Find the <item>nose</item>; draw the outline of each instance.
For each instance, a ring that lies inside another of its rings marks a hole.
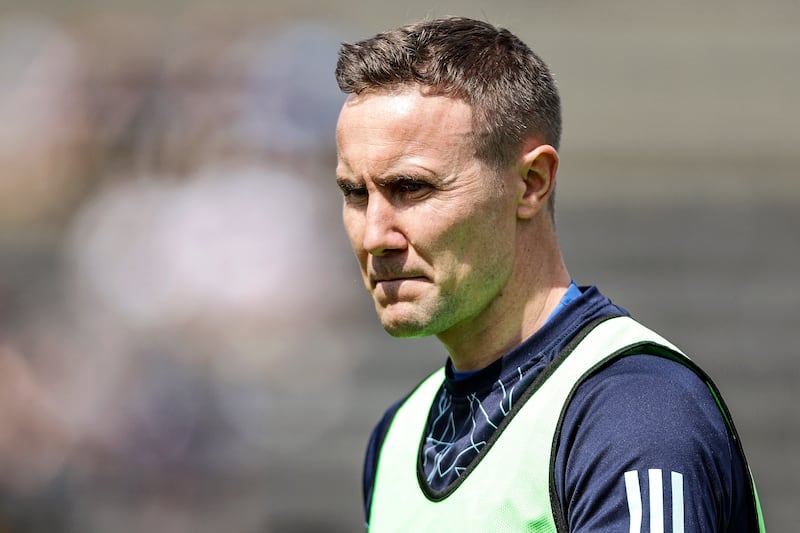
[[[370,254],[376,256],[382,256],[392,251],[405,249],[407,245],[406,237],[399,227],[398,222],[399,217],[396,209],[386,197],[379,193],[370,195],[366,211],[363,244],[365,250]]]

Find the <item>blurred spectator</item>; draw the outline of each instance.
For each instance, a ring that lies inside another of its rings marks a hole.
[[[145,508],[159,508],[138,531],[201,531],[257,531],[268,519],[263,499],[271,492],[275,457],[313,441],[342,415],[343,400],[330,391],[344,388],[356,359],[337,347],[337,333],[325,325],[341,309],[340,276],[336,258],[318,229],[326,226],[317,192],[302,175],[293,176],[273,169],[217,167],[180,180],[145,178],[116,182],[99,190],[76,217],[66,241],[72,307],[89,338],[111,340],[102,353],[84,353],[66,375],[65,399],[82,395],[87,408],[81,468],[87,481],[75,490],[93,495],[80,501],[94,502],[78,515],[90,518],[89,530],[104,531],[109,525],[100,518],[111,512],[114,521],[127,524]],[[106,385],[86,388],[87,383],[101,381]]]
[[[130,328],[162,328],[202,322],[204,326],[222,332],[240,322],[253,322],[281,329],[307,319],[338,313],[337,299],[341,297],[336,282],[341,261],[320,230],[327,222],[318,190],[303,176],[266,168],[219,167],[206,169],[190,179],[142,178],[106,187],[90,200],[76,218],[67,243],[78,283]]]

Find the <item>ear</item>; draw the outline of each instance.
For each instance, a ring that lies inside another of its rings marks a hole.
[[[530,219],[547,207],[549,197],[553,194],[559,161],[559,155],[553,146],[530,141],[523,146],[517,177],[521,179],[519,190],[517,209],[517,219]]]

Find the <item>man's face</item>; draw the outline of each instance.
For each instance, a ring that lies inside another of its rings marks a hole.
[[[471,107],[461,100],[440,96],[424,96],[414,87],[399,93],[380,92],[353,96],[343,106],[337,128],[338,163],[336,179],[344,195],[343,220],[367,287],[374,300],[378,315],[386,331],[395,336],[438,335],[457,328],[473,328],[473,334],[486,327],[487,310],[501,293],[513,269],[516,221],[514,192],[505,176],[498,175],[475,157]]]

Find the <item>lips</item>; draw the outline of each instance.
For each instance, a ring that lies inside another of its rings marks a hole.
[[[372,287],[376,287],[379,283],[390,282],[398,282],[408,280],[425,280],[428,278],[417,274],[412,273],[408,274],[403,274],[391,275],[379,276],[370,274],[370,277],[369,277]]]
[[[374,289],[379,283],[392,282],[397,282],[407,280],[424,280],[428,279],[420,271],[408,269],[400,265],[394,265],[384,262],[373,261],[369,266],[368,271],[368,278],[371,285]]]
[[[370,288],[375,289],[380,285],[386,290],[397,290],[403,281],[432,281],[425,273],[425,270],[411,265],[411,259],[404,254],[388,254],[383,256],[378,256],[370,255],[366,259],[365,269]]]

